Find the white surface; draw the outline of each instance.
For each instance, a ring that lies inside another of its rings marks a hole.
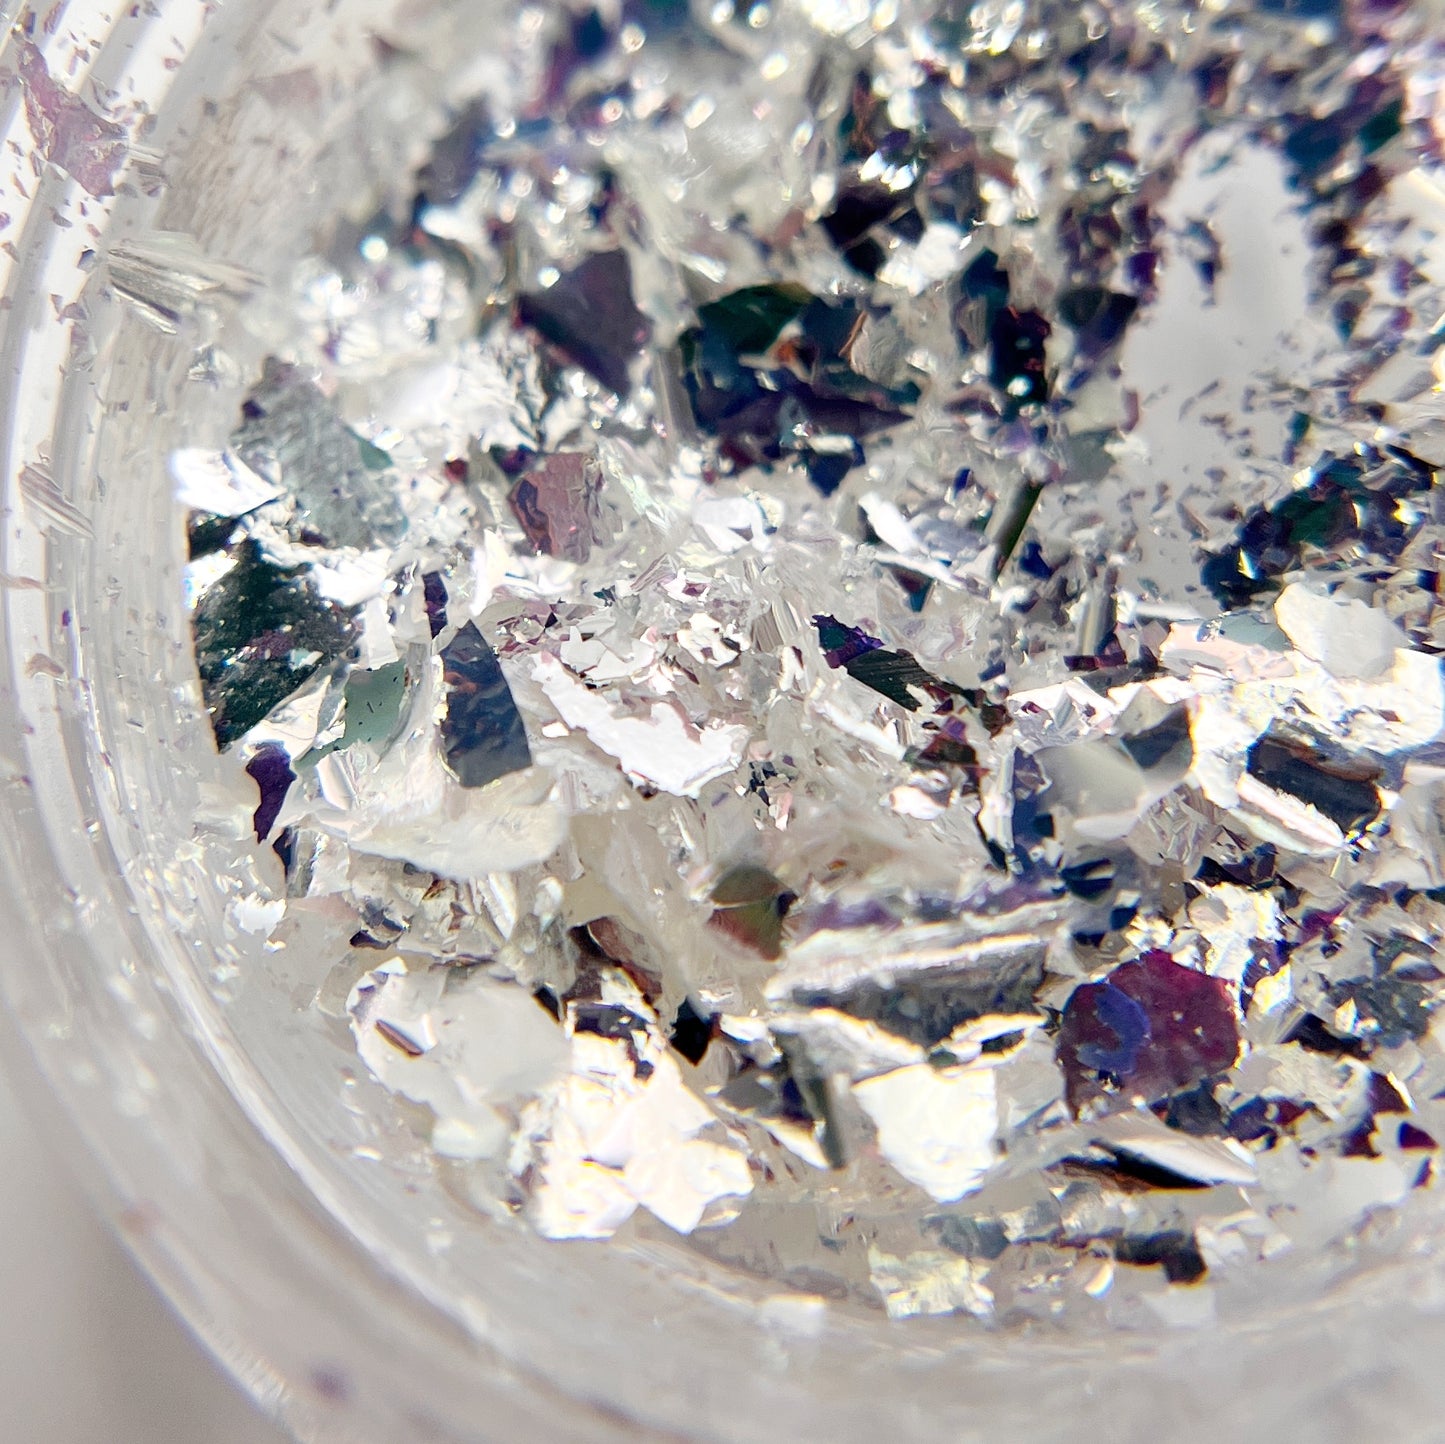
[[[6,1244],[0,1252],[0,1399],[4,1400],[0,1439],[18,1444],[284,1444],[283,1438],[223,1376],[135,1270],[115,1239],[93,1218],[79,1192],[23,1116],[6,1077],[0,1069],[0,1233]]]

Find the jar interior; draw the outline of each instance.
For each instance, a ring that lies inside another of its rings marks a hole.
[[[74,1011],[102,984],[118,998],[137,971],[168,996],[175,1011],[132,1026],[166,1030],[182,1015],[199,1057],[288,1172],[348,1239],[359,1264],[422,1305],[410,1326],[466,1359],[479,1342],[529,1382],[535,1397],[579,1401],[575,1438],[641,1435],[738,1440],[772,1432],[843,1440],[999,1437],[1005,1427],[1033,1440],[1078,1438],[1080,1414],[1112,1421],[1120,1438],[1197,1437],[1231,1419],[1259,1438],[1266,1424],[1341,1438],[1385,1384],[1349,1385],[1385,1369],[1402,1419],[1426,1388],[1411,1366],[1445,1331],[1428,1307],[1440,1289],[1426,1277],[1439,1206],[1423,1195],[1367,1228],[1347,1251],[1275,1259],[1267,1271],[1211,1284],[1211,1323],[1180,1318],[1178,1332],[1079,1334],[1068,1322],[1002,1335],[960,1316],[895,1323],[721,1267],[660,1233],[607,1244],[546,1242],[515,1222],[427,1148],[415,1115],[362,1068],[341,1006],[316,1007],[340,921],[327,917],[280,949],[235,927],[235,900],[276,887],[275,859],[229,823],[249,784],[235,761],[217,757],[199,700],[184,593],[184,519],[175,503],[167,459],[178,446],[222,446],[263,357],[239,313],[335,224],[397,201],[452,104],[469,94],[503,6],[411,0],[334,0],[330,5],[237,0],[199,23],[192,6],[161,7],[194,23],[167,70],[164,25],[113,34],[93,59],[91,83],[114,84],[145,56],[162,77],[151,113],[137,120],[126,167],[93,235],[63,233],[49,240],[62,303],[75,303],[59,390],[32,402],[58,497],[37,534],[7,536],[7,576],[43,575],[45,592],[10,590],[12,667],[34,685],[37,656],[60,665],[74,702],[36,727],[75,779],[93,858],[74,853],[73,893],[95,898],[94,973],[64,978]],[[191,1086],[180,1070],[114,1081],[143,1127],[151,1097]],[[75,845],[59,801],[54,766],[35,796],[57,854]],[[160,277],[168,265],[193,277],[204,301],[165,313]],[[1383,1321],[1409,1309],[1409,1343],[1385,1358]],[[105,866],[116,880],[107,892],[81,880],[88,865]],[[317,1353],[360,1371],[343,1338]],[[98,951],[112,916],[129,910],[108,955]],[[117,286],[116,248],[144,273]],[[381,76],[380,45],[411,57]],[[40,453],[22,438],[12,473]]]

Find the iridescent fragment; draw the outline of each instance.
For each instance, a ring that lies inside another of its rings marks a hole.
[[[732,869],[721,878],[711,892],[715,908],[709,925],[769,959],[781,956],[783,922],[796,896],[766,869],[754,866],[743,866]]]
[[[1113,970],[1103,982],[1084,984],[1071,995],[1057,1039],[1057,1056],[1066,1078],[1069,1103],[1075,1112],[1151,1102],[1232,1068],[1240,1053],[1238,1017],[1225,982],[1174,962],[1167,953],[1152,951]]]
[[[1399,556],[1418,524],[1400,510],[1397,501],[1429,490],[1434,484],[1435,469],[1399,446],[1380,451],[1368,446],[1357,456],[1339,457],[1326,453],[1311,467],[1307,484],[1270,508],[1253,509],[1240,528],[1236,540],[1225,550],[1207,559],[1202,572],[1206,583],[1222,603],[1238,605],[1272,589],[1278,579],[1298,566],[1308,551],[1320,552],[1327,558],[1361,545],[1386,560]]]
[[[447,626],[447,608],[449,597],[444,577],[439,573],[428,573],[423,579],[423,589],[424,604],[431,637],[435,640]]]
[[[820,615],[813,619],[825,657],[831,667],[845,669],[850,677],[910,711],[916,711],[928,701],[936,710],[947,710],[952,697],[965,697],[965,689],[935,676],[919,664],[909,652],[886,649],[880,640],[841,623],[832,616]]]
[[[407,669],[404,661],[397,662],[372,670],[353,670],[347,679],[344,696],[345,710],[343,733],[334,746],[340,751],[361,744],[380,749],[394,736],[400,722],[407,693]]]
[[[1305,740],[1266,734],[1249,749],[1247,772],[1275,790],[1296,797],[1329,818],[1346,835],[1356,832],[1375,819],[1381,808],[1376,781],[1381,775],[1379,766],[1371,761],[1323,756]]]
[[[269,359],[263,377],[244,402],[242,423],[230,440],[233,452],[254,472],[294,498],[302,523],[331,545],[363,549],[397,542],[406,529],[387,455],[347,426],[312,378],[299,367]]]
[[[918,400],[919,387],[910,381],[891,388],[876,383],[857,369],[851,353],[869,317],[857,304],[822,301],[796,285],[748,287],[698,308],[701,325],[683,334],[680,343],[685,382],[697,424],[718,438],[726,455],[737,465],[775,462],[792,455],[803,460],[818,490],[831,495],[854,465],[862,462],[861,439],[904,422],[904,408]]]
[[[242,544],[229,568],[201,594],[191,623],[205,704],[219,746],[225,750],[351,647],[356,633],[353,614],[324,599],[299,570],[281,567],[267,560],[255,541]]]
[[[524,724],[496,655],[473,623],[467,623],[442,653],[446,691],[446,713],[440,729],[447,765],[464,788],[479,788],[533,764]]]
[[[534,329],[568,359],[616,393],[624,396],[630,389],[629,366],[648,338],[649,323],[633,301],[631,267],[625,252],[611,251],[594,254],[560,277],[547,290],[523,295],[518,302],[518,320]]]
[[[514,483],[509,502],[529,540],[539,552],[569,561],[586,562],[596,538],[596,501],[601,479],[595,456],[582,452],[563,452],[542,458]]]

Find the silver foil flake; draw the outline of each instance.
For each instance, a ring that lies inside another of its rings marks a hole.
[[[881,1297],[888,1316],[893,1319],[952,1313],[959,1310],[985,1317],[992,1313],[994,1298],[984,1281],[987,1273],[986,1267],[955,1255],[934,1251],[922,1251],[898,1257],[874,1247],[869,1253],[870,1281]]]
[[[502,1110],[550,1086],[566,1067],[567,1050],[555,1027],[523,990],[482,979],[460,979],[443,968],[428,967],[424,961],[395,958],[365,976],[353,989],[346,1003],[362,1060],[388,1088],[431,1109],[435,1117],[430,1140],[438,1153],[448,1158],[479,1159],[505,1152],[512,1125]]]
[[[347,427],[310,377],[290,364],[270,361],[259,385],[247,397],[241,425],[231,439],[231,448],[245,465],[293,497],[305,525],[318,531],[326,544],[366,549],[380,542],[393,543],[403,534],[405,523],[386,455]]]
[[[176,232],[155,232],[125,239],[111,248],[106,258],[106,277],[111,287],[134,307],[137,313],[160,332],[173,335],[206,307],[216,308],[221,302],[242,300],[259,288],[259,278],[242,268],[207,256],[192,236]]]
[[[715,1202],[747,1195],[754,1186],[747,1154],[725,1133],[715,1113],[685,1085],[678,1062],[645,1024],[621,1038],[579,1029],[574,1015],[570,1075],[529,1110],[522,1120],[536,1178],[531,1186],[531,1216],[542,1234],[558,1238],[611,1236],[640,1205],[676,1232],[687,1234],[698,1228]],[[514,1168],[529,1156],[514,1153]]]
[[[536,660],[534,674],[564,724],[584,733],[597,747],[616,759],[628,776],[681,796],[695,796],[705,783],[732,770],[740,763],[748,733],[743,727],[716,723],[694,726],[672,702],[652,702],[645,715],[630,715],[609,704],[605,697],[590,690],[553,658],[542,653]]]
[[[888,1313],[1190,1325],[1210,1317],[1209,1275],[1348,1240],[1364,1213],[1431,1184],[1443,1128],[1445,729],[1436,485],[1445,449],[1432,401],[1445,290],[1429,93],[1440,44],[1410,7],[1348,6],[1326,26],[1291,9],[1124,5],[897,7],[793,0],[734,13],[574,17],[546,7],[490,38],[495,86],[427,124],[437,141],[400,208],[383,198],[235,318],[267,362],[224,449],[189,445],[171,458],[192,552],[186,578],[204,690],[221,746],[239,745],[244,802],[205,813],[286,884],[235,888],[227,923],[278,948],[337,929],[338,962],[317,1006],[349,1013],[361,1057],[382,1087],[431,1112],[431,1151],[476,1169],[475,1190],[555,1238],[669,1230],[718,1259],[843,1293]],[[174,240],[112,252],[108,282],[154,324],[176,329],[244,284]],[[79,101],[28,76],[32,120],[60,150]],[[59,532],[82,529],[30,467],[24,499]]]

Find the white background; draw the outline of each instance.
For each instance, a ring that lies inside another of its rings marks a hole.
[[[12,1444],[285,1444],[283,1439],[229,1383],[135,1270],[117,1243],[93,1217],[78,1190],[22,1112],[4,1072],[0,1069],[0,1362],[0,1437]]]

